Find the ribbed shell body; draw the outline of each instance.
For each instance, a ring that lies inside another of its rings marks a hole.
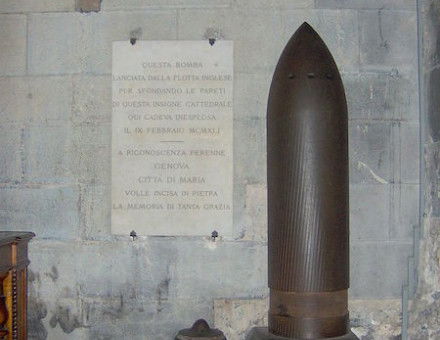
[[[289,41],[280,58],[273,77],[268,103],[267,122],[269,252],[269,287],[279,291],[312,292],[333,291],[347,289],[349,285],[349,250],[348,153],[348,125],[346,101],[342,80],[332,56],[322,39],[308,24],[304,24]]]

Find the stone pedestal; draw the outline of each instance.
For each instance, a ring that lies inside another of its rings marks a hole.
[[[246,338],[246,340],[300,340],[302,339],[289,338],[281,337],[273,335],[269,333],[267,328],[263,327],[257,327],[252,329]],[[316,339],[312,339],[315,340],[356,340],[360,339],[353,333],[351,332],[346,335],[339,337],[328,338]]]

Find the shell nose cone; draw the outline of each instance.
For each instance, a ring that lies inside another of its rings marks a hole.
[[[297,30],[293,35],[286,47],[286,51],[290,46],[289,45],[294,42],[298,43],[304,41],[308,42],[301,47],[307,47],[307,45],[319,45],[323,46],[327,50],[328,50],[324,42],[321,38],[319,34],[313,29],[311,25],[306,22],[304,22]]]
[[[282,53],[277,66],[278,71],[281,68],[284,72],[288,71],[293,72],[296,74],[305,74],[321,72],[333,74],[339,73],[335,62],[328,48],[317,32],[306,22],[304,22],[293,35],[290,39]]]
[[[315,32],[313,33],[317,34],[316,32],[309,23],[305,22],[298,28],[297,32],[306,31],[310,33],[311,33]]]

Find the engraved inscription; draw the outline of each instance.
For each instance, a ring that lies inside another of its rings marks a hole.
[[[212,46],[206,41],[138,41],[133,45],[128,42],[113,42],[113,56],[112,175],[112,233],[127,235],[134,229],[138,235],[210,235],[214,229],[224,236],[232,235],[232,216],[233,156],[232,151],[233,109],[233,56],[232,41],[219,41]]]

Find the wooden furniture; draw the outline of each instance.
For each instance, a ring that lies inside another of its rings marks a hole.
[[[27,317],[27,267],[29,263],[28,256],[28,242],[35,234],[28,232],[10,232],[0,231],[0,339],[9,340],[23,340],[27,339],[27,329],[26,325]]]

